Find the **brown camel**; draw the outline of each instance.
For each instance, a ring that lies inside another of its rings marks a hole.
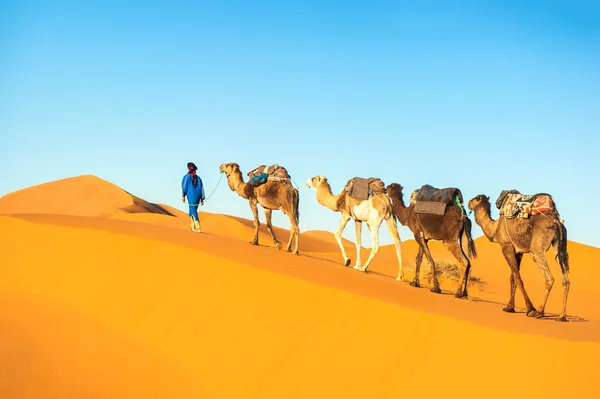
[[[555,281],[549,269],[546,257],[546,253],[552,245],[562,273],[563,302],[562,314],[555,320],[566,321],[566,311],[567,299],[570,283],[568,274],[569,270],[567,247],[567,231],[558,214],[555,210],[532,215],[528,218],[507,218],[502,214],[497,221],[491,218],[490,198],[481,193],[469,201],[468,208],[474,211],[476,223],[481,227],[486,237],[492,242],[499,243],[503,254],[512,272],[510,278],[511,289],[509,302],[503,311],[508,312],[514,312],[516,287],[518,286],[523,295],[526,304],[527,316],[543,317],[548,296]],[[546,291],[540,307],[536,310],[526,292],[520,273],[521,260],[524,253],[529,253],[539,268],[545,280]]]
[[[257,186],[249,184],[243,180],[242,173],[237,163],[220,164],[219,170],[226,174],[228,182],[229,188],[243,198],[248,199],[253,214],[255,231],[254,239],[249,243],[253,245],[258,245],[258,237],[260,224],[258,214],[258,204],[263,207],[266,219],[267,229],[278,249],[282,249],[282,244],[276,237],[272,228],[272,210],[280,210],[289,217],[290,223],[290,237],[287,245],[284,251],[291,252],[292,240],[295,240],[293,254],[298,254],[299,244],[299,191],[291,185],[289,181],[277,181],[269,180]]]
[[[386,186],[386,191],[391,200],[393,213],[403,226],[408,226],[413,233],[419,247],[415,262],[415,278],[409,285],[420,288],[419,278],[421,262],[424,253],[431,264],[434,286],[431,291],[435,293],[441,293],[436,273],[436,266],[428,246],[428,240],[435,240],[442,241],[445,246],[461,264],[464,268],[460,284],[455,294],[457,298],[468,297],[468,281],[471,264],[469,258],[477,256],[475,245],[471,235],[471,221],[456,204],[449,205],[443,215],[439,215],[420,213],[415,213],[415,207],[413,203],[406,207],[403,200],[402,186],[396,182]],[[468,257],[462,246],[465,241],[467,245]]]
[[[394,217],[393,219],[389,198],[383,193],[375,193],[366,200],[359,200],[351,197],[346,189],[337,195],[333,195],[329,184],[325,176],[319,175],[306,180],[306,186],[315,189],[317,202],[322,205],[336,212],[341,212],[341,218],[335,236],[341,250],[345,266],[349,265],[351,260],[346,253],[342,241],[342,233],[349,220],[354,218],[356,229],[356,244],[357,257],[354,269],[365,272],[379,250],[378,234],[381,224],[385,219],[390,234],[394,243],[399,265],[399,273],[397,279],[401,281],[403,277],[401,250],[401,242]],[[365,264],[361,266],[361,258],[360,254],[362,222],[366,222],[371,235],[372,245],[372,250]]]

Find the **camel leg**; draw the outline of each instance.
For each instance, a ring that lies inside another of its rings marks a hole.
[[[294,249],[293,253],[297,255],[299,254],[299,243],[300,229],[297,223],[294,225],[295,233],[295,240]]]
[[[555,319],[558,321],[567,321],[566,313],[567,299],[569,291],[570,286],[570,282],[568,274],[568,271],[564,271],[562,274],[562,278],[563,300],[563,305],[562,314],[558,317]]]
[[[299,243],[300,229],[298,225],[294,226],[295,238],[294,249],[292,252],[293,254],[298,255],[299,253]]]
[[[249,202],[253,214],[255,231],[254,239],[249,243],[253,245],[258,245],[259,239],[258,240],[260,223],[259,221],[257,203],[255,200],[250,200]]]
[[[521,278],[519,268],[517,264],[516,252],[513,246],[509,244],[503,244],[502,247],[502,252],[514,275],[515,283],[522,293],[525,301],[527,313],[526,313],[528,317],[532,317],[536,316],[536,311],[529,297],[526,292],[523,282]],[[513,309],[514,307],[514,298],[513,300]]]
[[[434,285],[430,291],[436,293],[442,293],[440,288],[436,270],[435,263],[428,247],[428,240],[423,237],[418,233],[419,240],[418,241],[422,247],[425,254],[431,266]],[[416,275],[415,278],[419,278]]]
[[[543,317],[548,297],[554,283],[554,279],[548,265],[545,252],[532,253],[532,251],[531,255],[534,261],[537,265],[543,276],[545,280],[545,288],[546,288],[541,305],[537,309],[537,317]]]
[[[562,279],[563,303],[562,314],[556,318],[556,321],[561,321],[566,322],[567,320],[566,313],[567,299],[569,291],[570,285],[569,272],[561,267]],[[559,255],[557,243],[553,244],[553,249],[557,260]],[[559,265],[560,268],[560,262]]]
[[[403,272],[402,255],[401,240],[398,231],[395,219],[391,217],[386,220],[387,227],[390,234],[393,240],[399,265],[399,273],[397,278],[398,282],[403,280]]]
[[[356,238],[355,242],[356,248],[356,262],[354,267],[352,268],[359,270],[361,270],[361,239],[362,221],[358,220],[355,220],[355,224]]]
[[[291,252],[292,241],[295,239],[295,244],[293,254],[298,255],[299,239],[299,228],[294,219],[291,215],[290,218],[290,237],[287,245],[284,251]]]
[[[464,253],[458,241],[450,241],[452,242],[443,241],[444,246],[448,249],[461,264],[463,267],[463,271],[462,276],[460,280],[460,284],[455,294],[455,297],[460,298],[468,298],[468,280],[471,267],[470,261]]]
[[[276,237],[272,228],[272,210],[270,209],[266,209],[265,207],[264,211],[266,220],[267,229],[273,240],[276,246],[279,250],[282,248],[282,244]]]
[[[342,241],[342,233],[345,227],[350,219],[350,215],[342,214],[340,220],[337,231],[336,230],[335,237],[341,250],[344,261],[344,265],[347,266],[350,264],[351,260],[347,255],[344,248]]]
[[[420,286],[419,280],[420,270],[421,262],[422,264],[423,251],[422,247],[419,244],[418,252],[416,256],[415,263],[415,276],[413,280],[409,285],[419,288]]]
[[[297,227],[294,222],[293,220],[293,216],[289,215],[290,227],[289,231],[290,235],[289,234],[289,239],[284,249],[287,252],[291,252],[291,249],[292,243],[295,237]]]
[[[372,244],[373,246],[368,259],[360,271],[366,271],[371,262],[375,256],[379,251],[379,244],[378,239],[379,227],[381,222],[380,220],[376,227],[370,224],[372,223],[366,222],[370,232]]]
[[[515,274],[511,269],[510,281],[510,285],[511,285],[509,302],[505,308],[503,308],[503,311],[513,313],[515,312],[515,305],[516,283]],[[515,254],[517,265],[517,269],[520,273],[520,267],[522,259],[523,254],[520,253]]]
[[[293,225],[291,225],[289,230],[290,234],[288,242],[286,245],[284,250],[287,252],[291,252],[291,248],[293,240],[295,236],[295,229]]]

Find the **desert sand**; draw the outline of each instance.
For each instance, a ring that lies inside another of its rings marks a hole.
[[[169,206],[149,203],[100,178],[85,175],[26,188],[0,198],[0,327],[0,398],[399,398],[403,397],[488,398],[557,398],[594,396],[600,364],[600,249],[569,241],[571,287],[567,324],[553,321],[561,306],[560,272],[550,250],[548,257],[556,281],[546,308],[548,318],[536,319],[524,316],[522,297],[517,293],[517,314],[501,312],[509,293],[509,271],[498,246],[481,237],[475,239],[479,256],[473,263],[469,301],[453,298],[457,283],[450,277],[441,278],[443,295],[432,294],[426,278],[429,264],[424,260],[420,289],[395,280],[398,270],[393,245],[383,247],[366,274],[345,266],[331,231],[302,231],[299,257],[276,249],[262,224],[259,247],[248,244],[254,233],[250,219],[200,212],[203,233],[190,233],[188,215]],[[540,272],[528,256],[521,267],[526,288],[537,307],[545,287]],[[411,237],[401,236],[406,280],[411,279],[417,245]],[[430,244],[435,258],[447,262],[453,258],[438,242]],[[347,240],[343,244],[354,259],[355,245]],[[281,241],[287,240],[288,230],[275,228]],[[363,248],[363,260],[371,249]]]

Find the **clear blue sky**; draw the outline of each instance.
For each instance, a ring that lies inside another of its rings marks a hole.
[[[304,180],[317,174],[326,175],[336,193],[351,176],[381,177],[385,183],[400,182],[409,192],[425,184],[459,187],[467,200],[481,192],[495,199],[501,190],[515,188],[524,193],[550,192],[555,198],[571,239],[600,248],[600,184],[600,3],[589,1],[268,1],[6,1],[0,0],[0,196],[31,185],[82,174],[96,175],[148,200],[187,209],[180,201],[180,185],[187,161],[195,161],[209,193],[217,185],[219,163],[237,161],[244,172],[260,164],[283,164],[301,188],[301,230],[336,230],[339,215],[317,204],[314,192],[304,187]],[[251,218],[250,206],[222,183],[201,210]],[[274,225],[288,227],[287,217],[275,211]],[[391,244],[385,226],[381,226],[381,244]],[[343,236],[354,239],[354,225],[349,223]],[[401,239],[413,238],[407,228],[400,227]],[[364,227],[363,245],[372,245]],[[482,235],[475,225],[474,236]]]

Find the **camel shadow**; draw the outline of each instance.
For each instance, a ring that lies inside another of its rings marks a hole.
[[[560,315],[557,313],[549,312],[545,312],[544,316],[538,317],[531,317],[532,319],[556,322],[556,318]],[[567,315],[567,322],[572,322],[576,323],[589,322],[590,320],[580,316],[574,315]],[[511,314],[520,315],[526,315],[527,311],[524,309],[517,309]],[[490,303],[503,305],[505,304],[493,301],[481,301],[484,302],[488,302]]]
[[[556,322],[556,320],[555,319],[560,315],[557,313],[545,313],[544,316],[540,317],[536,317],[537,320],[540,320]],[[568,315],[567,318],[567,322],[572,322],[576,323],[589,322],[589,320],[579,316],[573,315]],[[520,313],[525,314],[525,311],[521,311],[517,312],[514,313]]]
[[[342,264],[341,262],[335,260],[319,257],[320,256],[311,255],[304,253],[300,253],[301,256],[317,260],[327,262],[333,264],[339,265],[342,268],[348,268]]]
[[[411,286],[410,284],[413,280],[407,280],[397,281],[395,276],[391,276],[377,271],[372,271],[368,270],[360,273],[369,275],[372,274],[378,276],[382,278],[393,280],[398,283],[404,284],[413,289],[421,289],[429,291],[434,287],[431,285],[420,283],[420,286],[418,287]],[[454,297],[455,291],[440,288],[441,292],[436,294],[443,296],[450,296]],[[471,300],[471,297],[468,298]]]
[[[476,297],[471,297],[472,302],[477,303],[484,303],[503,306],[505,305],[501,302],[487,299]]]
[[[310,254],[306,254],[300,253],[299,255],[304,257],[326,262],[335,266],[340,269],[348,269],[355,272],[367,275],[371,275],[388,280],[392,280],[396,283],[406,284],[409,288],[430,291],[433,286],[431,285],[421,283],[419,287],[410,286],[411,280],[404,280],[400,282],[396,281],[396,277],[377,271],[372,270],[360,271],[355,269],[350,265],[345,267],[342,262],[335,260],[325,258]],[[504,302],[487,299],[469,295],[469,297],[460,299],[466,302],[477,303],[484,303],[502,307],[506,305]],[[589,319],[576,315],[567,315],[567,322],[581,323],[590,321]],[[560,315],[557,313],[547,313],[543,316],[536,319],[556,322],[556,318]],[[438,296],[455,298],[455,291],[446,289],[442,289]],[[526,309],[515,309],[514,314],[526,315]],[[262,244],[257,245],[267,248],[277,248],[275,247]]]

